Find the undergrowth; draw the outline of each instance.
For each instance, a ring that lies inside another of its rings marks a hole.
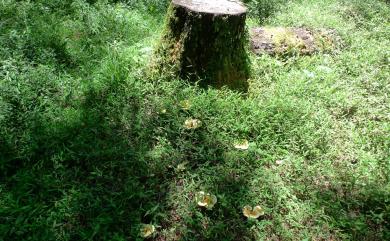
[[[268,26],[286,26],[334,29],[343,38],[344,46],[335,52],[285,58],[267,56],[251,56],[252,72],[248,97],[227,89],[203,89],[170,76],[151,76],[146,72],[154,47],[159,38],[167,5],[167,1],[58,1],[28,1],[0,0],[0,240],[140,240],[139,231],[141,224],[155,224],[154,240],[390,240],[390,146],[389,23],[390,9],[385,1],[337,0],[315,1],[247,1],[250,12],[249,23],[260,22]],[[199,208],[194,196],[200,191],[212,193],[218,200],[212,210]],[[256,220],[247,220],[241,213],[245,205],[261,205],[265,215]],[[186,129],[185,121],[196,118],[202,123],[198,129]],[[241,150],[234,147],[238,140],[248,140],[248,147]]]

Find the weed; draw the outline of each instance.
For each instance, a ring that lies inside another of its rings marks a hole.
[[[247,1],[250,10],[249,23],[263,22],[269,26],[282,26],[335,29],[345,45],[336,51],[320,52],[310,56],[293,56],[281,59],[266,55],[251,56],[252,72],[248,97],[227,89],[204,89],[171,76],[152,75],[146,72],[154,44],[158,39],[168,1],[56,1],[0,1],[0,240],[141,240],[140,229],[145,224],[152,224],[154,240],[388,240],[390,236],[390,171],[389,54],[389,7],[384,1],[338,0],[312,1]],[[213,197],[213,208],[198,207],[196,196],[201,191]],[[248,205],[252,207],[261,206],[263,216],[248,220],[241,211]]]

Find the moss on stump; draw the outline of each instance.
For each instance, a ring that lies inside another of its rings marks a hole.
[[[218,87],[227,86],[231,88],[246,91],[248,87],[249,67],[249,62],[246,50],[247,38],[247,34],[245,26],[246,14],[246,9],[239,1],[221,0],[216,0],[212,1],[206,0],[173,0],[169,8],[167,16],[165,29],[159,46],[157,50],[157,70],[164,72],[173,72],[180,77],[186,79],[193,81],[201,80],[200,85],[205,87],[208,86]]]
[[[310,55],[319,52],[328,52],[340,47],[342,41],[338,35],[334,30],[326,29],[312,29],[301,27],[297,28],[289,27],[257,27],[250,30],[250,39],[252,52],[258,55],[267,54],[279,56],[302,55]]]

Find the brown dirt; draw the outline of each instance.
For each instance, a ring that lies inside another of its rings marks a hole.
[[[267,54],[273,55],[295,53],[305,55],[309,55],[319,51],[334,49],[338,43],[337,34],[332,30],[320,29],[316,30],[305,28],[279,27],[257,27],[250,30],[251,51],[258,55]]]

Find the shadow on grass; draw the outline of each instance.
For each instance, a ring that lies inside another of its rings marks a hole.
[[[111,237],[115,234],[125,232],[128,236],[132,230],[128,223],[135,224],[140,222],[141,212],[155,206],[157,202],[154,198],[156,187],[160,183],[157,177],[149,177],[147,162],[142,159],[150,144],[144,140],[138,139],[140,134],[147,132],[148,124],[144,122],[146,129],[140,130],[136,119],[139,112],[138,103],[134,98],[130,111],[135,119],[125,130],[118,125],[117,113],[107,113],[108,105],[106,101],[106,96],[97,96],[102,93],[91,92],[87,93],[81,109],[74,109],[64,110],[58,118],[49,122],[37,121],[30,130],[32,155],[26,160],[20,160],[20,164],[13,166],[13,170],[7,178],[5,187],[9,192],[10,207],[2,211],[2,216],[8,221],[1,229],[4,238],[17,237],[21,240],[31,238],[54,240],[59,238],[82,239],[90,239],[98,235],[103,239]],[[110,86],[112,93],[119,91],[116,86]],[[141,180],[147,178],[147,182]]]
[[[167,139],[173,144],[173,153],[186,160],[190,161],[194,172],[205,163],[209,163],[213,166],[219,163],[224,163],[222,150],[217,138],[210,137],[206,130],[194,133],[178,131],[182,124],[181,119],[161,118],[155,108],[158,103],[148,103],[148,98],[136,87],[121,80],[116,80],[114,75],[114,80],[105,79],[102,88],[91,87],[83,96],[79,103],[70,103],[55,110],[35,116],[29,120],[32,124],[23,132],[30,136],[29,152],[27,156],[18,158],[19,161],[5,167],[7,175],[2,181],[5,193],[0,196],[6,207],[0,211],[0,233],[5,239],[34,240],[87,240],[134,239],[138,237],[140,223],[161,223],[171,209],[166,199],[171,184],[176,182],[176,176],[169,167],[177,164],[177,160],[171,158],[172,162],[165,163],[163,159],[168,157],[153,159],[150,154],[156,145],[156,137],[161,134],[158,129],[164,124]],[[229,206],[237,198],[227,196],[225,204],[213,217],[216,221],[215,228],[210,229],[214,237],[225,237],[227,225],[238,216]],[[219,193],[233,194],[240,189],[244,189],[244,183],[231,182],[230,176],[216,176]],[[238,237],[237,228],[228,233],[234,237]],[[198,232],[197,226],[189,226],[190,232]],[[206,234],[199,233],[199,240],[206,240]],[[11,146],[3,146],[4,150]]]
[[[30,131],[33,153],[28,159],[24,159],[4,181],[7,195],[2,197],[5,209],[0,210],[0,232],[5,239],[68,240],[84,240],[137,239],[140,223],[151,223],[160,224],[166,229],[179,226],[183,227],[182,233],[172,240],[254,240],[250,230],[253,225],[244,218],[241,210],[244,205],[257,205],[248,201],[249,183],[256,175],[252,162],[240,164],[239,160],[258,160],[257,153],[235,154],[227,155],[226,145],[216,132],[211,133],[205,128],[195,132],[187,131],[180,131],[185,115],[163,117],[157,114],[156,108],[157,102],[152,102],[134,86],[119,82],[107,80],[103,88],[99,89],[92,88],[86,92],[78,108],[67,107],[59,112],[57,117],[47,121],[38,118]],[[376,187],[367,187],[362,195],[349,194],[339,197],[334,190],[318,194],[319,205],[325,207],[326,214],[334,219],[334,223],[348,236],[358,239],[370,237],[366,240],[379,240],[388,237],[389,209],[389,193]],[[180,187],[181,178],[170,167],[178,164],[176,158],[187,161],[191,167],[185,177],[195,176],[206,179],[199,187],[204,186],[218,195],[219,202],[211,212],[199,209],[190,193],[185,193],[186,202],[192,202],[188,216],[173,220],[175,207],[169,197],[176,187]],[[155,149],[157,136],[164,134],[174,150],[153,160],[150,153]],[[280,142],[287,140],[284,136]]]
[[[342,233],[353,240],[390,240],[390,192],[384,188],[369,185],[359,190],[348,190],[347,188],[331,189],[317,193],[318,203],[321,207],[323,207],[327,216],[331,217],[332,221],[336,227],[340,229]]]

